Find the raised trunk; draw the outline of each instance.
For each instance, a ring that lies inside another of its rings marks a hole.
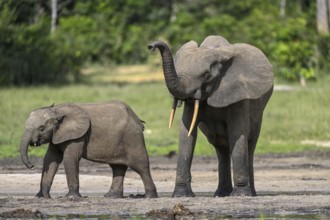
[[[21,140],[20,149],[20,153],[22,162],[26,165],[27,168],[32,169],[34,168],[34,165],[30,163],[28,156],[28,146],[30,142],[31,138],[32,132],[28,130],[26,130],[23,135],[22,139]]]
[[[176,72],[176,71],[173,58],[171,51],[167,45],[163,42],[159,41],[156,41],[148,45],[148,49],[152,51],[154,51],[157,47],[159,50],[162,58],[163,70],[166,84],[170,92],[174,97],[169,123],[169,127],[171,127],[173,120],[175,112],[176,107],[178,100],[184,100],[188,98],[186,93],[184,91],[183,87],[180,82],[180,80]],[[195,126],[195,125],[197,118],[199,106],[199,101],[195,99],[195,103],[194,112],[191,125],[189,129],[188,135],[189,137],[191,133]]]
[[[186,95],[182,89],[179,78],[176,72],[172,54],[170,49],[169,48],[164,42],[160,41],[156,41],[148,45],[148,49],[152,51],[153,51],[157,48],[159,49],[162,59],[163,70],[166,84],[170,92],[174,97],[178,99],[183,100],[187,98]]]

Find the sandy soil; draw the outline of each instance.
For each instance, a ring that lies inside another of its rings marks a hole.
[[[330,218],[330,152],[310,152],[303,154],[256,156],[255,161],[255,176],[257,197],[235,197],[213,198],[213,193],[217,186],[217,159],[212,157],[198,157],[194,158],[192,169],[193,180],[192,185],[193,189],[196,194],[196,198],[172,198],[171,194],[174,189],[176,158],[158,157],[150,158],[152,176],[156,185],[160,198],[154,199],[141,199],[131,198],[130,195],[144,194],[144,189],[140,177],[134,172],[130,170],[126,174],[124,189],[126,198],[120,199],[111,199],[102,197],[110,188],[112,172],[108,165],[82,161],[80,168],[80,191],[84,198],[77,200],[71,200],[64,197],[67,192],[66,181],[62,165],[55,179],[51,191],[52,199],[41,199],[33,198],[39,189],[40,174],[43,161],[35,160],[36,170],[26,170],[18,159],[0,161],[1,166],[0,173],[0,217],[29,218],[83,218],[96,219],[100,218],[129,219],[134,217],[154,219],[198,219],[239,218],[250,219],[263,217],[298,218]]]

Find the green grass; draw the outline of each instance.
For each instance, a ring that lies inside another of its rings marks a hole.
[[[306,88],[295,86],[296,90],[290,91],[275,91],[265,111],[263,125],[257,149],[257,153],[267,153],[268,151],[285,153],[290,152],[316,149],[316,146],[310,145],[303,145],[301,141],[308,140],[330,141],[330,86],[329,88],[330,78],[325,78],[317,82],[309,82]]]
[[[178,109],[172,129],[167,128],[171,102],[171,98],[163,81],[159,82],[139,83],[125,83],[121,82],[111,83],[100,83],[73,85],[68,85],[57,87],[44,86],[24,88],[0,88],[0,109],[1,113],[0,122],[0,158],[19,156],[19,142],[24,129],[24,123],[30,112],[34,109],[44,106],[66,102],[100,102],[110,100],[122,100],[130,105],[142,120],[146,121],[145,137],[148,150],[150,155],[164,155],[173,150],[177,150],[178,132],[178,125],[182,112],[182,108]],[[301,140],[330,140],[330,86],[330,77],[316,83],[309,83],[306,88],[299,87],[294,91],[286,92],[275,91],[265,111],[262,130],[256,152],[257,154],[295,152],[300,151],[326,149],[310,145],[302,145]],[[200,132],[196,148],[195,155],[215,155],[213,147],[207,142],[204,136]],[[36,156],[43,156],[47,146],[35,149],[31,149],[29,153]]]

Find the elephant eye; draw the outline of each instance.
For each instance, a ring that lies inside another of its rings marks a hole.
[[[40,126],[39,129],[40,132],[43,132],[45,128],[44,126]]]
[[[204,81],[207,81],[211,76],[211,75],[208,71],[204,73],[203,73],[202,77]]]

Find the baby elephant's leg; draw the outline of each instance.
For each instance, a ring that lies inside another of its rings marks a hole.
[[[48,148],[48,150],[45,156],[43,165],[41,182],[40,185],[40,191],[35,196],[39,198],[42,197],[46,198],[50,198],[50,194],[49,194],[51,186],[53,182],[54,177],[56,173],[60,163],[62,162],[63,156],[62,152],[61,152],[55,147],[51,144],[50,144]]]
[[[123,196],[123,183],[127,167],[126,165],[110,165],[112,169],[113,173],[113,177],[111,186],[109,192],[104,195],[105,197],[118,198],[122,198]]]
[[[66,197],[71,198],[81,197],[80,193],[79,192],[79,163],[82,156],[83,146],[83,144],[78,142],[77,143],[73,142],[74,143],[68,143],[64,151],[64,158],[63,156],[64,167],[66,175],[69,191]]]
[[[158,196],[157,191],[151,176],[149,162],[147,155],[143,160],[143,157],[139,158],[142,160],[138,161],[131,166],[128,166],[131,168],[139,174],[143,182],[145,189],[145,197],[148,198],[158,198]]]
[[[144,184],[145,188],[145,197],[148,198],[158,198],[158,196],[156,188],[153,181],[151,177],[150,171],[149,170],[142,173],[139,173]]]

